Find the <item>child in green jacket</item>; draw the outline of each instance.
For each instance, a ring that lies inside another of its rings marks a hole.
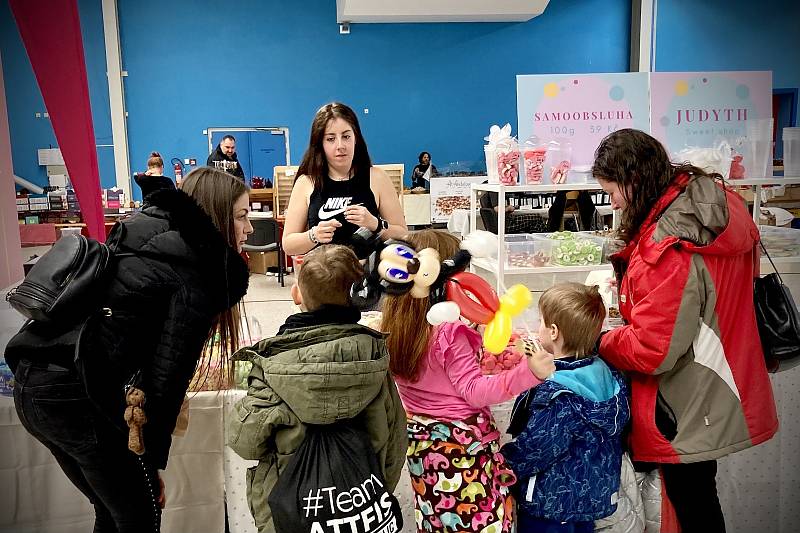
[[[350,304],[350,286],[364,274],[355,254],[349,248],[338,245],[324,245],[305,255],[303,266],[291,291],[293,299],[303,312],[289,316],[276,337],[263,340],[254,346],[240,350],[236,358],[253,362],[247,396],[236,404],[227,427],[227,444],[243,458],[259,460],[259,464],[248,471],[247,478],[248,499],[259,533],[275,531],[268,498],[279,477],[305,438],[306,424],[324,425],[347,419],[368,435],[389,491],[393,490],[399,480],[407,446],[405,413],[394,383],[389,373],[389,357],[382,334],[359,324],[360,312]]]

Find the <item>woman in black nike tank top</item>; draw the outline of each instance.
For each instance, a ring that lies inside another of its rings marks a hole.
[[[348,206],[362,206],[372,215],[377,218],[380,214],[374,195],[369,186],[369,176],[359,178],[355,176],[349,180],[337,181],[326,176],[321,189],[312,191],[308,204],[307,227],[311,228],[316,226],[322,221],[337,220],[343,226],[336,228],[330,243],[348,245],[353,234],[360,226],[346,220],[345,213]],[[375,226],[367,227],[373,231]]]
[[[346,105],[332,102],[319,109],[312,123],[309,146],[299,167],[287,210],[282,243],[285,251],[291,255],[304,254],[320,244],[350,244],[353,235],[361,226],[377,233],[383,240],[401,237],[407,230],[397,191],[386,173],[372,165],[355,113]]]

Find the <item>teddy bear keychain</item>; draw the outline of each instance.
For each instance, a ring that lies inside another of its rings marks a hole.
[[[143,407],[145,400],[145,393],[140,389],[131,385],[126,391],[126,402],[127,406],[124,413],[124,418],[129,428],[129,432],[128,449],[138,455],[143,455],[145,451],[142,427],[147,421]]]

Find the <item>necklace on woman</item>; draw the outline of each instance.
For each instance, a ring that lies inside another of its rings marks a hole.
[[[352,174],[348,173],[349,174],[343,177],[341,176],[335,176],[331,173],[329,171],[329,176],[333,181],[337,181],[339,182],[344,181],[348,181],[352,178]]]

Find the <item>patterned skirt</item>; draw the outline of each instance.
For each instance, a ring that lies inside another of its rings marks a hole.
[[[409,440],[407,462],[414,492],[415,518],[417,532],[464,532],[509,533],[513,522],[514,501],[509,488],[517,479],[500,453],[499,434],[492,419],[480,414],[458,421],[446,422],[420,415],[409,415],[407,424]]]

